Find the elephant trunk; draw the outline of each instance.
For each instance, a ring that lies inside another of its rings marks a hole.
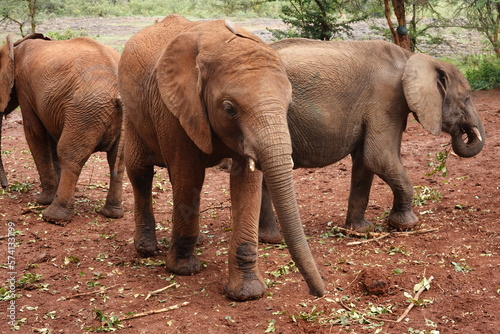
[[[284,144],[276,142],[276,138],[267,141],[268,145],[263,145],[268,148],[258,156],[259,163],[269,190],[281,227],[284,238],[293,260],[297,266],[307,283],[311,294],[317,296],[323,296],[325,287],[312,255],[306,239],[300,218],[294,188],[292,171],[291,146],[290,142]]]
[[[4,115],[5,114],[0,112],[0,183],[3,188],[6,188],[8,185],[8,183],[6,175],[4,168],[2,159],[1,154],[1,146],[2,128],[2,124]]]
[[[458,156],[467,158],[468,157],[472,157],[476,155],[481,151],[484,146],[485,142],[485,131],[482,123],[479,120],[475,122],[463,122],[458,126],[458,130],[452,134],[452,146],[453,150]],[[464,139],[464,133],[467,136]]]

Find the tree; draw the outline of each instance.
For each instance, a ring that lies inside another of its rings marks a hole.
[[[37,0],[3,0],[4,2],[0,10],[1,17],[0,22],[12,22],[18,25],[22,36],[25,36],[24,28],[26,24],[29,24],[31,32],[33,34],[36,30],[36,18],[38,11]]]
[[[484,34],[490,42],[497,57],[500,58],[500,43],[499,39],[500,27],[500,0],[459,0],[460,4],[457,11],[458,15],[463,13],[469,21],[469,27],[478,30]]]
[[[393,6],[395,17],[396,15],[398,25],[396,29],[394,27],[392,23],[391,16],[391,9],[389,4],[389,0],[384,0],[385,14],[386,19],[390,30],[393,35],[394,43],[408,50],[411,50],[410,36],[409,35],[406,21],[405,2],[404,0],[392,0],[392,8]]]
[[[297,35],[301,37],[314,39],[329,40],[342,33],[349,33],[351,30],[350,24],[359,21],[363,20],[368,16],[365,14],[360,14],[361,11],[350,10],[353,3],[348,0],[289,0],[289,4],[283,6],[281,17],[284,23],[287,23],[297,30]],[[347,20],[341,20],[344,13],[352,14],[352,18]]]

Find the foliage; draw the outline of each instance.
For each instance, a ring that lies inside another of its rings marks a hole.
[[[447,176],[447,171],[446,162],[448,158],[449,154],[449,149],[446,149],[442,151],[435,154],[435,160],[430,162],[428,166],[433,168],[433,170],[428,173],[426,173],[426,176],[431,176],[437,173],[441,173],[442,178]]]
[[[500,58],[489,56],[470,56],[465,60],[468,66],[465,75],[473,90],[488,90],[500,87]]]
[[[51,38],[57,40],[65,40],[75,38],[77,37],[88,36],[87,31],[86,33],[85,29],[81,28],[79,31],[75,31],[70,29],[68,29],[64,32],[50,31],[45,34],[46,35]]]
[[[98,309],[94,309],[94,312],[96,316],[96,319],[101,322],[101,326],[97,327],[91,327],[86,329],[87,331],[94,332],[113,332],[124,327],[121,323],[117,316],[111,315],[113,316],[106,316],[102,310]]]
[[[350,26],[351,23],[366,19],[369,16],[358,10],[358,6],[353,6],[349,0],[289,0],[289,3],[285,5],[281,8],[282,14],[280,16],[284,22],[292,27],[289,31],[285,32],[281,31],[272,30],[273,35],[278,38],[287,37],[300,37],[324,40],[329,40],[342,34],[349,34],[353,30]],[[351,19],[342,19],[342,14],[351,14]]]
[[[31,28],[31,32],[35,32],[35,28],[37,21],[38,8],[37,3],[38,0],[25,0],[21,1],[17,0],[2,0],[2,4],[0,8],[0,23],[8,23],[12,22],[18,25],[20,31],[23,36],[28,33],[25,26],[30,24]]]
[[[448,0],[451,6],[455,6],[456,10],[455,15],[464,15],[468,20],[469,28],[478,30],[484,34],[490,43],[498,59],[500,59],[500,42],[499,38],[500,32],[500,0]]]
[[[414,186],[413,206],[421,206],[426,205],[427,201],[431,201],[435,203],[440,201],[442,197],[442,194],[437,190],[430,187],[421,185],[422,186]]]

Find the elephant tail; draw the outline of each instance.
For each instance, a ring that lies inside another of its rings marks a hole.
[[[114,104],[116,112],[120,114],[121,115],[120,120],[121,120],[120,133],[118,139],[117,152],[116,156],[116,160],[112,171],[115,175],[118,174],[120,166],[123,162],[124,156],[124,127],[125,129],[124,123],[123,106],[121,96],[119,93],[116,99],[115,98]]]

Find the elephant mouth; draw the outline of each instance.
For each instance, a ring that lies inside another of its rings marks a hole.
[[[471,157],[479,153],[482,149],[484,145],[484,131],[475,126],[461,125],[456,133],[452,135],[452,146],[455,153],[461,157]]]

